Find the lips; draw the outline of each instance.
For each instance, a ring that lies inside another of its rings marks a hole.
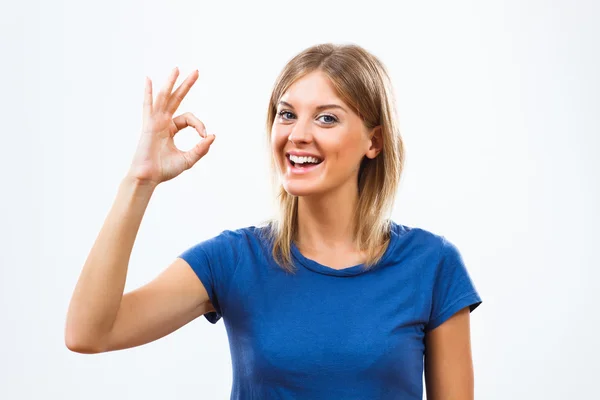
[[[307,156],[301,157],[293,155],[287,155],[287,157],[286,157],[290,163],[294,166],[305,167],[312,165],[316,165],[320,164],[323,160],[322,159],[311,156]]]
[[[287,169],[288,173],[296,175],[299,174],[305,174],[314,170],[320,167],[324,163],[324,158],[317,155],[311,153],[301,152],[289,152],[285,154]],[[303,157],[312,157],[318,161],[318,163],[305,163],[301,164],[293,162],[290,158],[290,156]]]
[[[299,150],[292,150],[285,153],[285,156],[292,165],[295,166],[300,163],[299,167],[306,167],[310,165],[317,165],[323,162],[324,158],[317,154]]]

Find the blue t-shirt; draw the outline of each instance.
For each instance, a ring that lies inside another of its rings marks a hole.
[[[422,400],[424,363],[425,333],[441,324],[458,311],[466,307],[472,311],[482,302],[456,247],[444,237],[425,230],[392,223],[390,243],[381,260],[370,270],[365,272],[361,264],[339,270],[325,266],[303,256],[292,243],[292,254],[297,272],[292,275],[276,264],[272,256],[272,246],[266,234],[268,227],[249,227],[233,231],[225,231],[186,250],[179,256],[189,263],[205,287],[216,311],[203,315],[213,324],[223,317],[229,341],[233,372],[231,399],[385,399]]]

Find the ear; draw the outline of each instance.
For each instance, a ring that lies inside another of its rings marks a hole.
[[[383,141],[382,128],[380,124],[370,131],[369,136],[370,140],[369,141],[370,146],[365,155],[369,158],[373,159],[382,151],[383,147]]]

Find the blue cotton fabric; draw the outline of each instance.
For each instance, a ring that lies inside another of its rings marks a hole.
[[[276,264],[271,254],[272,244],[266,235],[268,227],[248,227],[233,231],[225,231],[184,251],[180,256],[191,266],[206,289],[216,311],[205,314],[205,318],[214,325],[223,317],[229,341],[233,372],[231,399],[384,399],[423,400],[424,339],[426,332],[437,327],[458,311],[466,307],[472,312],[482,302],[457,247],[444,237],[419,228],[410,227],[392,222],[389,245],[381,261],[367,272],[362,264],[337,270],[304,257],[296,246],[292,244],[292,254],[297,273],[291,275]]]

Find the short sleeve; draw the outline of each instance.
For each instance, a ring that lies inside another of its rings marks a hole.
[[[189,248],[181,253],[178,257],[186,261],[191,267],[204,286],[207,292],[215,311],[204,314],[205,318],[214,325],[223,317],[223,306],[229,285],[232,276],[238,261],[238,252],[240,232],[224,231],[218,235],[210,239],[201,242]]]
[[[429,321],[426,325],[425,330],[430,331],[437,327],[447,320],[457,312],[465,307],[469,307],[471,312],[477,308],[482,302],[479,294],[464,263],[462,256],[455,245],[442,236],[442,246],[440,252],[440,257],[433,288],[431,313]]]

